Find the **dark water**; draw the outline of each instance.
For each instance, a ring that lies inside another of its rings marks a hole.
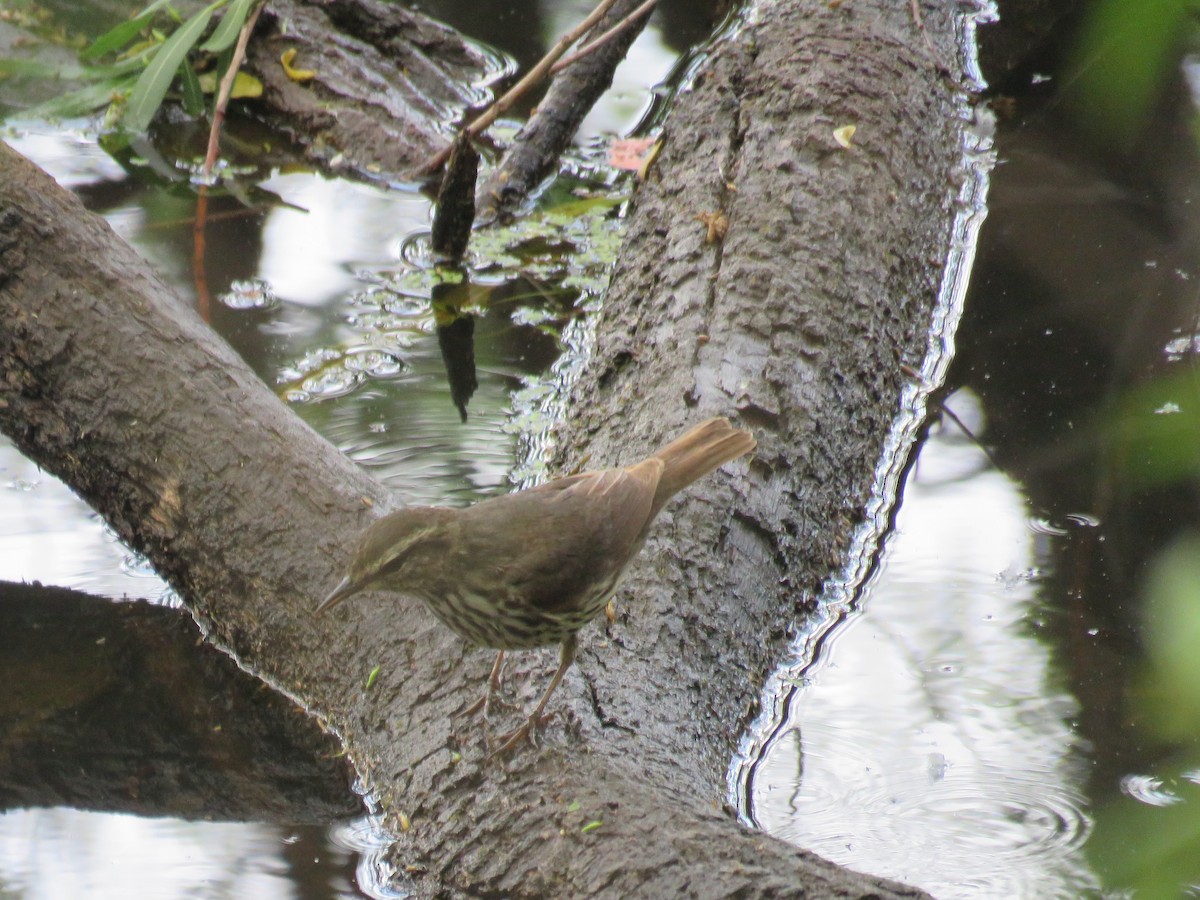
[[[1050,51],[999,87],[1015,101],[997,121],[988,206],[947,380],[945,404],[977,437],[935,415],[898,485],[900,503],[864,581],[829,596],[779,678],[766,752],[755,758],[745,814],[773,833],[856,868],[910,881],[942,897],[1072,897],[1137,889],[1137,896],[1180,896],[1200,880],[1195,841],[1200,785],[1195,659],[1200,640],[1200,548],[1195,541],[1198,437],[1192,363],[1197,345],[1196,163],[1186,57],[1143,129],[1148,138],[1118,157],[1082,127],[1058,92],[1060,56]],[[524,257],[477,276],[456,303],[473,312],[477,382],[464,424],[454,402],[420,248],[430,209],[420,193],[382,190],[268,165],[253,177],[262,203],[227,202],[209,244],[210,320],[283,400],[410,502],[466,503],[537,473],[511,473],[520,441],[536,451],[585,336],[616,228],[602,213],[527,223],[525,247],[569,234],[566,251]],[[27,896],[379,896],[383,877],[370,850],[381,840],[366,817],[326,825],[196,820],[196,816],[13,805],[0,819],[0,893]],[[0,579],[61,585],[106,598],[145,597],[171,604],[169,590],[71,494],[0,441]],[[185,178],[167,185],[140,163],[118,165],[100,149],[86,123],[17,123],[5,138],[76,191],[194,302],[190,257],[194,198]],[[674,2],[655,17],[602,110],[589,119],[575,166],[591,189],[608,182],[590,139],[631,128],[649,106],[648,91],[705,30],[690,6]],[[480,23],[476,5],[435,2],[424,7],[527,63],[591,4],[515,5]]]
[[[1196,423],[1197,233],[1194,59],[1178,57],[1129,144],[1122,146],[1095,113],[1081,115],[1069,36],[995,85],[1000,112],[987,210],[944,401],[970,431],[937,414],[902,484],[902,502],[868,582],[828,599],[780,687],[786,701],[754,776],[751,816],[766,829],[848,865],[918,884],[940,897],[1193,896],[1200,882],[1200,724],[1195,697],[1200,665],[1200,572],[1195,479],[1200,452]],[[1092,47],[1086,69],[1111,65],[1104,48]],[[1114,33],[1107,50],[1130,36]]]

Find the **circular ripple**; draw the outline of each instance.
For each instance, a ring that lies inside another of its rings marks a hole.
[[[1182,797],[1164,786],[1162,780],[1152,776],[1132,773],[1123,777],[1120,781],[1120,788],[1122,792],[1133,799],[1148,805],[1158,807],[1166,807],[1182,802]]]
[[[931,741],[928,751],[889,757],[865,728],[830,727],[809,719],[804,725],[802,746],[796,729],[782,736],[759,767],[755,787],[755,816],[771,833],[846,865],[920,885],[940,897],[1021,896],[1079,896],[1093,887],[1081,849],[1093,827],[1080,796],[1062,785],[1076,783],[1066,772],[1055,769],[1020,771],[963,758],[968,754],[937,751]]]

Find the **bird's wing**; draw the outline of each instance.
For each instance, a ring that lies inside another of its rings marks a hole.
[[[628,468],[587,472],[474,506],[476,512],[486,505],[492,537],[507,547],[499,564],[508,582],[519,588],[530,604],[547,613],[572,607],[599,582],[615,585],[626,564],[639,549],[649,522],[655,490],[664,464],[653,457]]]

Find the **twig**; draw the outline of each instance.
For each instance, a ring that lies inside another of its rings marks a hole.
[[[219,153],[219,137],[234,83],[244,58],[248,40],[264,5],[261,1],[249,14],[241,30],[227,68],[218,87],[214,103],[214,109],[205,160],[202,169],[202,180],[198,192],[195,222],[193,226],[193,273],[199,313],[205,321],[209,321],[210,298],[205,267],[206,248],[207,196],[208,184]]]
[[[466,127],[465,131],[470,138],[476,137],[489,127],[499,116],[510,108],[518,99],[547,75],[555,62],[581,37],[596,24],[604,14],[618,0],[601,0],[594,10],[579,25],[563,36],[523,78]],[[447,161],[453,146],[452,142],[420,168],[422,173],[430,173],[440,168]]]
[[[966,436],[985,456],[996,470],[1002,473],[1006,471],[987,446],[946,403],[945,387],[934,393],[930,393],[928,402],[937,407],[943,415],[954,423]],[[909,365],[901,363],[899,367],[902,373],[915,381],[922,381],[922,376],[918,371]]]
[[[986,444],[966,425],[958,415],[953,412],[945,402],[939,401],[940,411],[955,424],[966,436],[985,456],[991,464],[998,472],[1005,473],[1006,471]]]
[[[910,0],[910,12],[915,25],[919,30],[927,47],[932,52],[936,51],[926,29],[921,11],[919,5],[919,0]]]
[[[648,21],[649,16],[641,16],[590,55],[554,78],[530,115],[475,194],[480,222],[510,217],[556,169],[560,158],[584,118],[611,84],[616,69]],[[583,41],[590,41],[635,10],[644,0],[618,0]]]
[[[219,152],[219,136],[234,83],[243,62],[248,41],[264,4],[260,2],[250,13],[241,30],[227,69],[220,83],[214,105],[213,121],[211,125],[207,151],[202,173],[205,183],[209,180]]]
[[[614,38],[622,31],[633,23],[653,10],[659,0],[647,0],[616,24],[601,35],[580,48],[570,55],[556,62],[550,69],[550,74],[555,75],[564,69],[589,55]]]
[[[195,219],[193,223],[193,273],[197,302],[197,311],[203,320],[211,323],[210,312],[210,293],[208,287],[205,264],[206,248],[205,226],[207,218],[208,199],[207,195],[208,185],[202,184],[198,188]]]

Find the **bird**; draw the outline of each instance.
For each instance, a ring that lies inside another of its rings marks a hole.
[[[500,683],[505,652],[559,644],[559,664],[540,700],[521,726],[502,736],[496,753],[506,752],[536,732],[550,717],[543,714],[551,697],[575,659],[578,631],[604,610],[631,562],[642,548],[655,517],[673,496],[720,466],[755,449],[755,437],[720,416],[699,423],[646,458],[629,466],[587,471],[488,499],[464,508],[417,506],[403,508],[377,519],[359,536],[346,575],[314,610],[320,615],[355,595],[373,590],[418,598],[449,629],[472,644],[498,651],[483,697],[460,715],[472,715],[482,709],[486,721],[490,703]]]

